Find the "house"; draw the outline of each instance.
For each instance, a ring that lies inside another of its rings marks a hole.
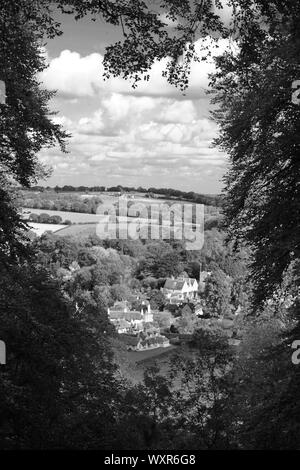
[[[194,314],[193,310],[189,304],[185,304],[183,308],[181,310],[181,315],[184,316],[192,316]]]
[[[140,332],[135,335],[123,334],[120,335],[120,339],[125,343],[129,351],[142,351],[159,348],[164,348],[170,346],[169,339],[164,336],[160,334],[159,330],[155,328],[149,328],[151,329]]]
[[[199,302],[198,304],[195,305],[194,310],[195,315],[199,317],[199,316],[203,316],[204,314],[202,306]]]
[[[170,303],[177,304],[181,303],[182,301],[193,300],[198,297],[198,282],[193,278],[186,277],[182,275],[175,279],[171,278],[167,279],[163,288],[162,287],[162,291],[166,298]]]
[[[150,307],[150,303],[146,301],[142,301],[140,310],[130,310],[130,306],[128,301],[124,301],[120,302],[116,302],[111,308],[108,308],[108,317],[110,321],[115,327],[118,333],[124,333],[130,330],[142,331],[146,323],[153,323],[153,315]]]
[[[122,319],[118,319],[113,322],[113,323],[116,329],[119,334],[126,333],[132,328],[132,324],[126,320]]]

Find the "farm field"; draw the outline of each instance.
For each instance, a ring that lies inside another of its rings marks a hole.
[[[103,214],[94,214],[74,212],[50,210],[46,209],[27,208],[23,210],[23,218],[28,221],[30,214],[35,214],[39,215],[43,213],[47,214],[50,216],[60,216],[63,222],[69,219],[72,223],[77,224],[91,223],[96,224],[100,222],[103,218]],[[132,221],[134,217],[119,216],[121,217],[117,217],[119,222],[123,222]],[[151,221],[158,221],[158,212],[156,212],[151,214]],[[171,225],[170,220],[163,220],[163,225],[167,227]],[[139,218],[140,222],[148,223],[148,219],[140,217],[142,218]],[[191,223],[185,222],[186,226],[192,225]]]
[[[96,214],[82,213],[75,212],[59,211],[54,210],[42,209],[25,208],[26,213],[23,212],[23,218],[28,220],[30,213],[37,214],[47,213],[50,216],[61,216],[63,223],[65,220],[69,220],[73,223],[83,223],[92,222],[96,223],[100,220],[100,216]]]
[[[69,220],[73,223],[95,223],[95,224],[99,222],[103,216],[102,214],[95,214],[76,212],[67,211],[51,210],[45,209],[27,208],[23,208],[23,217],[26,221],[29,218],[30,214],[35,214],[39,215],[45,213],[51,216],[61,216],[63,223],[65,220]],[[128,217],[124,216],[118,217],[119,221],[126,221]],[[147,221],[147,219],[142,219],[141,217],[140,221]]]
[[[40,236],[47,231],[56,232],[60,231],[62,229],[69,226],[58,224],[45,224],[30,222],[28,224],[32,232],[33,232],[38,236]]]
[[[97,223],[88,223],[86,224],[80,224],[68,226],[63,226],[64,228],[58,231],[56,235],[63,236],[78,236],[78,235],[86,237],[98,234],[100,237],[99,226]],[[164,240],[169,238],[169,227],[163,227],[161,236]],[[151,225],[152,230],[156,230],[157,234],[160,227],[160,225]],[[180,233],[182,236],[182,233],[178,228],[178,234],[177,239],[181,240]],[[144,225],[144,229],[141,227],[145,234],[145,228],[148,225]],[[132,219],[128,220],[132,223]],[[145,238],[142,235],[141,238]],[[128,228],[130,225],[128,223]],[[131,236],[132,234],[134,232],[131,232]]]
[[[56,233],[59,236],[65,237],[66,236],[75,236],[79,235],[81,236],[88,237],[91,235],[95,235],[96,233],[97,223],[90,223],[88,224],[81,224],[68,226],[64,226],[64,228]]]
[[[174,236],[176,240],[187,239],[190,235],[190,230],[201,233],[202,225],[201,219],[196,223],[192,223],[188,218],[191,214],[184,212],[182,207],[183,201],[172,201],[160,198],[148,198],[136,195],[131,195],[121,198],[115,195],[105,194],[101,194],[100,210],[106,206],[116,208],[117,203],[123,201],[124,209],[120,206],[121,214],[117,217],[119,230],[123,231],[128,229],[129,238],[136,237],[142,238],[167,239]],[[39,236],[48,231],[56,232],[60,236],[80,236],[87,237],[98,234],[98,236],[106,238],[107,226],[103,226],[104,231],[102,236],[101,223],[105,217],[101,214],[94,214],[86,212],[76,212],[64,210],[47,209],[23,207],[22,212],[22,216],[25,220],[29,219],[30,214],[35,214],[37,215],[46,214],[50,217],[54,216],[58,216],[62,219],[60,225],[49,224],[40,224],[40,221],[35,222],[31,222],[34,233]],[[162,210],[162,205],[166,203],[170,206],[177,204],[180,208],[175,213],[174,221],[170,222],[170,212]],[[205,221],[214,216],[214,212],[220,209],[209,206],[205,206]],[[131,212],[131,217],[121,215],[123,210],[126,215],[126,205],[129,203],[138,205]],[[113,217],[111,217],[109,231],[111,231],[111,237],[116,238],[115,228],[113,224]],[[139,218],[135,225],[131,223],[135,221],[136,208],[138,210],[137,215],[144,216]],[[148,208],[150,219],[145,218],[147,211],[143,213],[143,207]],[[70,221],[72,225],[65,224],[65,221]],[[163,218],[159,223],[160,216],[160,211]],[[151,220],[151,231],[149,230],[150,220]],[[86,194],[81,197],[87,196],[88,197],[92,195]],[[186,219],[182,225],[181,219]],[[139,214],[139,204],[141,207]],[[176,233],[176,235],[170,235],[171,230],[171,234]]]

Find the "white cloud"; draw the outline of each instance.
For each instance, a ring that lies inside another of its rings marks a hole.
[[[59,94],[67,98],[74,97],[84,97],[103,96],[103,93],[113,92],[137,96],[141,95],[150,96],[174,96],[181,97],[180,93],[175,87],[170,85],[162,75],[163,70],[165,70],[167,59],[155,62],[150,72],[150,78],[149,82],[143,80],[139,82],[138,88],[134,90],[129,82],[124,80],[119,77],[104,81],[103,76],[103,56],[97,52],[83,57],[77,52],[73,52],[69,50],[63,50],[59,57],[53,58],[49,63],[49,67],[41,74],[41,78],[47,88],[58,90]],[[208,86],[208,74],[214,71],[214,65],[212,59],[208,57],[205,61],[192,63],[189,88],[187,92],[187,96],[202,98],[205,97],[205,91]],[[212,55],[217,55],[224,51],[229,45],[227,40],[219,39],[216,43],[207,38],[196,40],[195,48],[201,59],[207,55],[207,47],[209,47]]]
[[[100,81],[101,70],[102,66],[102,58],[100,54],[94,53],[85,57],[81,57],[79,53],[66,50],[61,52],[60,56],[51,60],[47,69],[41,74],[41,78],[48,89],[56,89],[61,94],[68,96],[77,96],[81,97],[86,96],[93,96]]]
[[[65,116],[55,117],[56,122],[63,125],[72,135],[67,156],[60,154],[57,149],[44,150],[41,154],[42,161],[53,166],[55,184],[128,184],[136,185],[186,187],[201,191],[205,189],[197,188],[197,184],[210,184],[221,176],[226,163],[224,155],[211,147],[211,142],[217,133],[216,125],[208,117],[208,98],[204,95],[208,84],[208,73],[213,72],[213,61],[194,63],[190,77],[190,90],[185,98],[161,76],[165,61],[153,65],[150,82],[142,83],[137,91],[133,91],[129,83],[119,78],[104,82],[102,76],[102,56],[96,53],[83,57],[76,53],[65,50],[58,57],[50,60],[49,67],[42,75],[42,79],[48,89],[57,89],[62,98],[66,99]],[[208,45],[207,40],[197,40],[196,48],[201,55],[201,48]],[[219,49],[221,53],[228,45],[227,41],[219,40]],[[73,100],[72,111],[76,109],[75,117],[68,114],[70,100]],[[88,100],[93,103],[92,108],[84,108]]]
[[[224,155],[211,147],[211,140],[216,134],[216,124],[204,117],[192,101],[178,101],[169,98],[135,97],[113,93],[100,99],[100,107],[90,116],[85,116],[73,121],[64,117],[60,118],[73,136],[69,145],[70,152],[66,158],[54,150],[42,153],[42,159],[46,164],[55,164],[55,171],[65,178],[75,178],[78,173],[90,180],[97,176],[108,182],[119,178],[118,183],[124,184],[133,178],[144,178],[149,186],[157,185],[163,176],[166,182],[171,174],[176,174],[180,181],[190,178],[192,183],[203,178],[203,171],[214,169],[219,171],[224,167],[225,161]]]

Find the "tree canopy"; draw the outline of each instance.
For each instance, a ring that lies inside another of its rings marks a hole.
[[[225,209],[230,236],[236,240],[246,242],[254,250],[253,277],[256,290],[256,303],[260,303],[272,295],[281,283],[285,271],[293,260],[299,258],[299,239],[300,195],[299,191],[300,171],[299,157],[300,151],[300,107],[292,102],[292,83],[300,77],[300,36],[299,31],[300,9],[299,2],[287,1],[250,1],[240,2],[241,8],[235,19],[239,30],[236,40],[237,48],[216,59],[218,72],[212,79],[215,95],[212,101],[219,106],[213,115],[220,125],[220,135],[216,142],[229,156],[230,164],[225,180]]]

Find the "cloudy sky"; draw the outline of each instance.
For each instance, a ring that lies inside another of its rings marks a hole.
[[[208,85],[208,73],[214,70],[212,63],[201,62],[193,65],[189,89],[184,97],[176,88],[170,86],[161,75],[164,66],[163,62],[155,64],[151,73],[151,81],[142,83],[135,91],[126,80],[119,79],[103,80],[102,60],[105,46],[118,39],[121,32],[101,21],[93,22],[86,19],[77,22],[70,16],[65,15],[61,18],[64,35],[47,43],[46,52],[49,66],[40,77],[47,88],[57,90],[57,94],[50,105],[58,112],[55,120],[61,123],[72,135],[68,147],[69,152],[66,156],[56,148],[43,151],[40,160],[53,168],[53,173],[46,185],[120,185],[154,187],[170,187],[203,193],[218,193],[222,187],[221,179],[226,166],[226,156],[211,146],[211,142],[217,133],[217,127],[209,118],[209,100],[205,93]],[[219,51],[227,45],[220,40]],[[195,45],[200,45],[200,38]]]

